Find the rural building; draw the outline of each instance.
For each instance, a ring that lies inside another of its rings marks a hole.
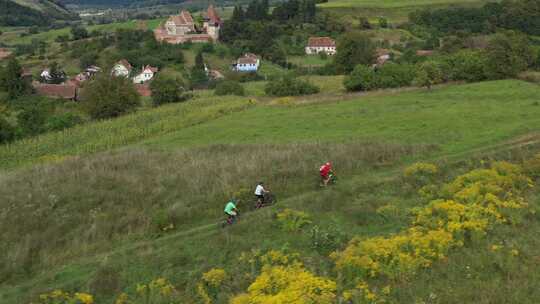
[[[7,58],[11,56],[12,54],[13,53],[9,50],[5,48],[0,48],[0,60],[6,59]]]
[[[257,72],[260,65],[260,59],[254,54],[250,53],[246,53],[245,55],[237,59],[236,63],[233,64],[233,70],[240,72]]]
[[[174,44],[179,44],[189,42],[216,42],[219,38],[219,34],[222,22],[213,5],[210,5],[203,20],[202,28],[198,28],[191,14],[187,10],[182,10],[179,15],[170,16],[167,20],[154,30],[154,33],[156,40]]]
[[[46,84],[37,82],[33,82],[32,85],[38,95],[45,96],[51,98],[63,99],[70,100],[77,100],[78,93],[78,89],[76,85],[72,84]]]
[[[112,75],[118,77],[129,77],[130,73],[131,73],[132,67],[130,63],[126,60],[122,59],[114,65],[112,71]]]
[[[391,59],[390,50],[386,49],[378,48],[376,51],[376,57],[377,55],[376,63],[377,61],[376,66],[381,66]]]
[[[158,67],[153,67],[149,65],[145,65],[147,66],[143,66],[141,73],[137,75],[133,78],[133,82],[135,83],[139,83],[141,84],[147,81],[151,80],[158,71]]]
[[[306,54],[310,55],[314,54],[318,54],[323,52],[327,54],[328,55],[334,55],[336,52],[336,44],[335,40],[334,40],[329,37],[310,37],[308,41],[308,43],[305,49]]]

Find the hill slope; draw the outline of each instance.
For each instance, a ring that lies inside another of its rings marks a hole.
[[[117,120],[102,122],[1,147],[2,167],[11,170],[0,174],[0,226],[4,240],[0,245],[0,303],[26,303],[41,293],[58,288],[71,291],[87,291],[96,295],[98,303],[108,303],[123,290],[135,296],[135,286],[158,277],[168,278],[180,292],[179,303],[198,303],[197,285],[203,272],[213,267],[223,267],[234,279],[218,294],[216,303],[226,303],[228,298],[245,290],[257,274],[256,267],[238,260],[240,256],[271,249],[299,252],[302,261],[312,272],[326,276],[333,276],[333,262],[327,257],[332,250],[343,248],[353,236],[389,235],[409,226],[411,209],[427,203],[402,180],[402,167],[416,160],[436,162],[441,170],[435,181],[442,184],[493,159],[504,159],[520,162],[540,150],[537,132],[540,128],[538,98],[540,87],[520,81],[498,81],[400,93],[377,93],[365,96],[341,96],[346,101],[330,101],[327,96],[295,99],[286,105],[248,102],[247,98],[230,97],[222,101],[199,100],[134,114]],[[515,225],[503,225],[469,246],[451,251],[446,260],[410,279],[392,282],[392,299],[397,303],[428,301],[434,295],[444,303],[532,303],[539,291],[534,287],[540,276],[537,262],[540,246],[535,234],[540,233],[540,219],[535,212]],[[312,217],[308,230],[284,234],[276,223],[275,213],[284,208],[302,210]],[[277,206],[255,211],[250,206],[253,182],[264,180],[280,198]],[[217,229],[224,203],[231,196],[245,198],[241,222],[229,229]],[[328,159],[333,160],[340,175],[340,184],[325,191],[317,186],[317,165]],[[535,209],[540,204],[537,187],[527,195],[527,200]],[[321,248],[313,228],[329,238]],[[505,249],[494,253],[488,248],[501,242]],[[519,261],[506,252],[513,248],[519,251]],[[43,166],[19,167],[44,162]]]
[[[77,16],[59,4],[51,0],[0,0],[0,26],[21,26],[46,25],[57,20],[72,20],[77,18]]]

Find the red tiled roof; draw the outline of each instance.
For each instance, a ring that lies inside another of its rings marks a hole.
[[[221,24],[221,20],[215,9],[213,5],[209,5],[208,9],[207,10],[207,17],[210,22],[216,24]]]
[[[308,47],[335,47],[336,45],[335,41],[329,37],[310,37],[308,41]]]
[[[125,67],[129,70],[133,69],[132,68],[131,64],[125,59],[123,59],[117,62],[117,64],[123,65]]]
[[[185,10],[182,10],[179,15],[175,15],[170,17],[169,20],[175,23],[175,25],[180,26],[187,26],[192,27],[194,24],[193,18],[189,12]]]
[[[252,53],[247,53],[242,57],[238,58],[237,63],[240,64],[257,64],[258,59],[259,60],[258,56]]]
[[[40,95],[42,95],[53,98],[74,99],[76,98],[76,94],[77,88],[75,85],[71,84],[34,84],[33,86],[36,91]]]
[[[147,66],[143,66],[142,70],[143,72],[147,69],[153,72],[154,73],[158,72],[159,69],[157,67],[153,67],[149,65],[145,65]]]

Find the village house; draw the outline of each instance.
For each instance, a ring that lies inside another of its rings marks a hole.
[[[232,68],[234,71],[243,72],[257,72],[260,65],[260,61],[259,57],[254,54],[250,53],[246,53],[245,55],[237,59],[236,63],[232,64]]]
[[[377,57],[375,66],[381,66],[391,59],[390,50],[386,49],[378,48],[376,51],[376,57]]]
[[[142,67],[142,70],[140,74],[136,75],[133,79],[133,83],[137,83],[141,84],[150,80],[151,80],[158,71],[158,67],[153,67],[149,65],[147,65]]]
[[[336,44],[335,40],[334,40],[329,37],[311,37],[308,39],[308,43],[305,49],[306,55],[318,54],[323,52],[328,55],[332,55],[336,54]]]
[[[126,60],[122,59],[114,65],[112,71],[112,75],[118,77],[129,77],[130,73],[131,73],[132,67],[130,63]]]
[[[179,15],[170,16],[167,20],[154,30],[154,35],[156,40],[174,44],[180,44],[188,42],[205,42],[209,43],[218,41],[222,22],[213,5],[210,5],[207,10],[206,14],[203,18],[203,23],[202,28],[198,28],[191,14],[187,10],[182,10]]]
[[[12,52],[9,50],[5,48],[0,48],[0,60],[6,59],[12,55]]]

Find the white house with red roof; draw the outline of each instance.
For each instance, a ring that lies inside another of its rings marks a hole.
[[[305,49],[306,54],[310,55],[314,54],[325,53],[328,55],[332,55],[336,54],[336,41],[329,37],[311,37],[308,39],[308,43]]]
[[[112,75],[118,77],[129,77],[130,73],[131,73],[132,67],[130,63],[127,60],[123,59],[119,61],[113,66],[112,73]]]
[[[260,65],[260,60],[258,56],[254,54],[250,53],[246,53],[241,57],[237,59],[236,63],[233,64],[233,70],[240,72],[257,72]]]
[[[141,84],[150,80],[151,80],[158,71],[158,67],[153,67],[149,65],[147,65],[142,67],[142,70],[140,74],[136,75],[133,79],[133,83],[140,84]]]
[[[179,15],[170,16],[167,20],[154,30],[154,34],[157,40],[174,44],[179,44],[189,42],[216,42],[219,38],[219,33],[222,23],[222,21],[213,5],[210,5],[203,20],[202,28],[198,28],[191,14],[187,10],[182,10]]]

